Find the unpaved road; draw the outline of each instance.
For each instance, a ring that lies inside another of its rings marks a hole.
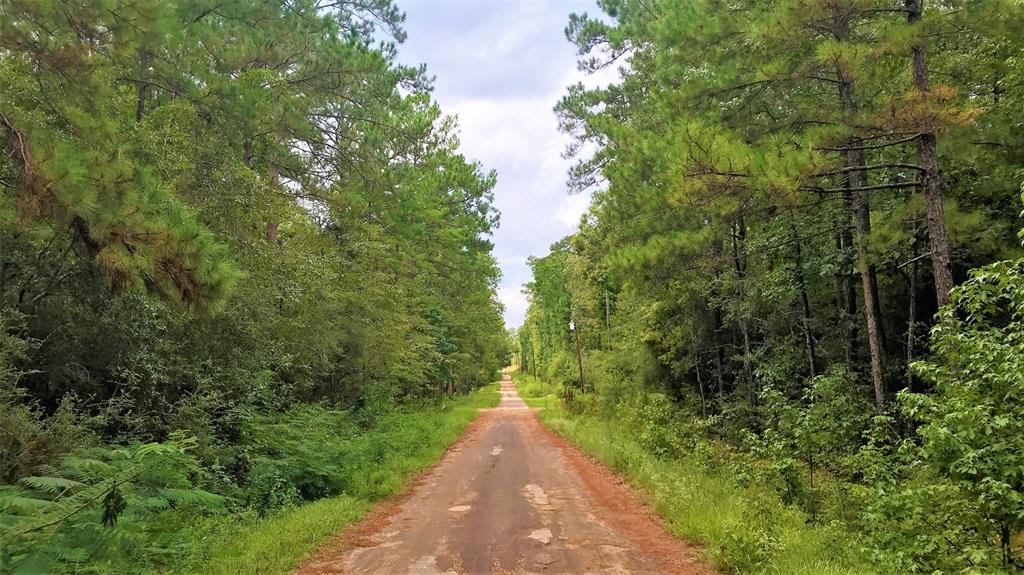
[[[698,562],[695,550],[667,534],[659,523],[621,480],[542,427],[515,391],[514,384],[505,376],[500,407],[484,411],[434,468],[420,476],[409,493],[379,506],[367,519],[341,534],[294,574],[454,575],[560,573],[585,574],[657,574],[706,575],[713,572]]]

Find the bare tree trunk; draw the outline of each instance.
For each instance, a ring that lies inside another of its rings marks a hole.
[[[907,342],[906,358],[907,368],[906,373],[908,389],[912,387],[913,381],[913,374],[910,368],[914,358],[915,336],[916,308],[917,276],[918,275],[917,246],[918,239],[917,234],[917,227],[915,226],[912,233],[913,233],[911,244],[910,256],[911,266],[909,274],[909,297],[907,331]]]
[[[724,402],[725,392],[724,359],[722,331],[723,323],[721,308],[718,302],[713,300],[709,307],[711,308],[713,325],[712,336],[714,348],[714,356],[715,371],[718,389],[719,403]],[[720,278],[719,265],[723,250],[722,241],[716,237],[712,241],[713,274],[716,284]],[[718,296],[716,287],[715,295]],[[714,296],[714,300],[720,299]]]
[[[883,411],[886,403],[886,392],[883,368],[883,348],[881,344],[881,331],[877,311],[880,307],[876,284],[873,280],[868,250],[868,244],[871,232],[870,210],[867,192],[864,188],[866,181],[863,167],[867,164],[858,139],[851,138],[846,141],[845,166],[849,169],[847,183],[852,194],[855,238],[863,290],[864,309],[869,347],[872,378],[876,407],[879,412]],[[842,107],[847,116],[852,117],[856,112],[854,80],[843,68],[837,66],[838,91]],[[849,15],[842,13],[836,13],[836,37],[841,41],[849,40]]]
[[[802,325],[805,338],[805,345],[807,350],[810,373],[812,379],[816,377],[817,373],[817,362],[814,338],[810,328],[811,316],[812,318],[802,260],[802,251],[795,226],[791,222],[791,231],[793,238],[796,280],[800,291],[803,315],[802,320]]]
[[[254,150],[254,141],[250,138],[246,138],[243,142],[243,160],[246,166],[251,168],[254,164],[255,159]]]
[[[881,343],[879,320],[876,312],[879,307],[877,288],[871,277],[867,244],[871,233],[870,220],[870,211],[865,191],[854,193],[854,216],[857,233],[857,246],[864,296],[864,308],[869,346],[872,378],[875,395],[876,408],[880,412],[884,410],[886,399],[886,392],[883,375],[883,349]],[[863,187],[863,181],[857,172],[851,172],[850,177],[851,187]],[[863,166],[862,154],[859,158],[847,159],[850,166]]]
[[[848,371],[853,371],[856,361],[857,325],[855,319],[857,312],[857,300],[856,289],[853,279],[853,260],[849,253],[853,242],[851,232],[853,225],[851,215],[853,211],[852,204],[852,194],[848,191],[843,191],[843,208],[840,212],[839,231],[836,238],[836,245],[841,255],[841,263],[836,277],[837,307],[844,339],[845,364]]]
[[[878,328],[879,332],[879,338],[881,349],[885,350],[889,350],[887,335],[884,322],[880,321],[884,316],[882,312],[880,299],[877,294],[879,294],[877,268],[873,263],[869,265],[869,275],[872,286],[872,290],[875,295],[874,302],[875,308],[874,313],[876,318],[879,318]],[[865,200],[866,204],[870,205],[870,200]],[[870,219],[869,224],[870,227]]]
[[[713,311],[713,328],[714,362],[718,389],[719,401],[724,401],[725,393],[725,379],[723,369],[724,363],[722,337],[721,338],[722,323],[721,310],[716,307]]]
[[[702,410],[702,414],[705,418],[707,415],[707,406],[703,382],[701,375],[700,364],[700,355],[698,354],[695,364],[697,380],[700,395],[701,399]]]
[[[936,151],[937,139],[934,131],[928,130],[920,134],[917,140],[917,149],[921,170],[921,189],[926,201],[929,244],[936,295],[939,306],[945,306],[949,300],[949,293],[953,286],[948,239],[945,224],[940,185],[940,175]],[[924,46],[919,39],[915,39],[911,52],[913,78],[916,91],[920,97],[930,92],[929,73]],[[923,0],[905,0],[904,5],[907,15],[908,24],[912,26],[920,22],[923,11]]]
[[[735,268],[738,280],[737,296],[741,304],[745,299],[745,286],[746,264],[745,248],[744,244],[746,235],[745,222],[741,216],[733,225],[732,244]],[[751,400],[755,396],[754,389],[751,358],[751,349],[748,323],[744,313],[738,314],[738,324],[741,333],[743,348],[743,369],[745,382],[752,397]]]

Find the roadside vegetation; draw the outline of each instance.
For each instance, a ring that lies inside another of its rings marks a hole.
[[[465,394],[493,382],[509,358],[490,237],[499,216],[492,205],[495,176],[457,152],[457,125],[434,104],[427,70],[398,64],[395,45],[403,40],[402,14],[387,0],[357,0],[328,7],[316,0],[199,2],[128,1],[64,2],[13,0],[0,3],[0,382],[0,573],[268,573],[285,571],[327,535],[362,514],[370,503],[399,488],[409,473],[432,460],[472,416],[482,396]]]
[[[674,408],[664,396],[645,396],[645,406],[639,401],[618,413],[632,411],[633,417],[623,419],[550,407],[539,414],[544,424],[623,476],[644,493],[671,533],[706,547],[704,557],[723,573],[784,573],[798,575],[866,575],[877,573],[864,550],[840,523],[827,521],[821,514],[813,518],[799,506],[783,504],[775,464],[709,441],[675,419]],[[814,488],[823,493],[839,487],[827,478]]]
[[[433,463],[483,407],[496,406],[498,397],[496,385],[491,385],[434,406],[433,402],[399,408],[384,406],[370,418],[366,412],[306,406],[273,416],[255,416],[244,424],[242,433],[229,448],[249,461],[250,470],[244,481],[233,480],[222,468],[208,463],[217,456],[195,439],[176,436],[166,442],[84,447],[41,469],[46,475],[30,476],[0,492],[5,511],[0,517],[10,526],[2,533],[4,572],[189,573],[288,573],[330,536],[362,517],[377,501],[402,489],[411,474]]]
[[[518,394],[529,407],[540,408],[557,407],[560,401],[560,389],[556,386],[530,374],[521,371],[513,367],[508,371],[516,384]]]
[[[1024,96],[1023,44],[1024,8],[1019,1],[922,2],[658,2],[619,0],[600,3],[604,14],[573,16],[567,29],[585,71],[621,67],[611,86],[571,86],[557,109],[578,163],[571,175],[570,188],[594,192],[576,233],[553,244],[549,254],[532,258],[526,321],[517,331],[516,366],[560,390],[564,408],[541,412],[546,422],[646,488],[675,531],[708,544],[709,554],[726,573],[1013,574],[1024,570],[1024,263],[1020,243],[1024,142],[1020,111]]]
[[[207,522],[201,531],[216,535],[205,542],[193,535],[197,552],[190,552],[188,567],[174,569],[180,573],[206,573],[212,575],[233,575],[241,573],[281,574],[288,573],[325,541],[362,517],[374,503],[403,489],[411,475],[435,462],[445,449],[459,437],[467,424],[477,416],[480,409],[497,405],[499,397],[496,385],[489,385],[464,396],[458,397],[442,406],[408,410],[383,416],[372,428],[350,438],[325,437],[326,444],[311,443],[310,455],[314,465],[326,468],[332,482],[344,487],[334,495],[308,504],[290,504],[262,518],[250,509],[239,515],[216,518]],[[287,469],[302,469],[295,461],[284,460],[277,464]]]

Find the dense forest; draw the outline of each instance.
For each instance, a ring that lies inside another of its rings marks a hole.
[[[231,515],[261,516],[285,505],[343,493],[378,492],[389,481],[376,474],[352,480],[358,463],[409,459],[444,417],[394,420],[396,410],[440,409],[440,403],[493,381],[507,361],[508,341],[494,289],[499,277],[489,237],[499,218],[492,205],[495,177],[458,153],[457,124],[433,103],[427,70],[397,63],[403,16],[388,0],[255,2],[243,0],[65,2],[40,0],[0,1],[0,463],[0,572],[49,573],[148,572],[176,567],[213,533],[205,517]],[[404,434],[342,445],[341,439],[380,432],[384,421]]]
[[[581,415],[616,420],[658,458],[687,457],[744,486],[755,484],[806,523],[831,530],[833,544],[817,556],[859,555],[878,573],[1015,573],[1024,567],[1024,280],[1020,218],[1024,159],[1024,6],[1016,0],[791,0],[747,1],[601,0],[602,15],[572,17],[566,34],[578,48],[582,70],[618,69],[617,80],[605,87],[571,86],[556,110],[578,162],[571,174],[570,191],[594,194],[577,233],[554,244],[549,255],[533,258],[527,318],[517,333],[516,362],[526,374],[555,384]],[[733,533],[722,534],[726,566],[736,572],[794,572],[770,568],[782,534],[772,523],[773,506],[747,501]],[[611,458],[634,457],[624,449]]]

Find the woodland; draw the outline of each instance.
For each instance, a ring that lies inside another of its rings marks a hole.
[[[1024,188],[1024,4],[1016,0],[599,0],[599,13],[573,15],[565,29],[583,70],[616,77],[609,85],[572,85],[554,109],[575,160],[568,191],[593,197],[577,231],[532,259],[526,320],[510,334],[504,329],[491,234],[499,222],[492,191],[497,177],[460,153],[456,122],[434,103],[428,70],[398,63],[403,15],[389,0],[0,1],[0,573],[282,573],[432,460],[495,395],[487,385],[511,362],[522,393],[547,425],[643,487],[672,532],[703,545],[721,573],[850,574],[1009,574],[1024,572]]]
[[[593,195],[578,231],[551,246],[550,254],[533,258],[527,319],[516,332],[516,362],[524,389],[563,396],[566,414],[542,416],[602,453],[611,465],[645,482],[676,530],[706,543],[724,573],[1017,573],[1024,569],[1024,266],[1021,247],[1021,199],[1024,159],[1024,5],[1014,0],[795,0],[741,1],[601,0],[601,14],[573,16],[566,30],[585,71],[619,70],[609,86],[571,85],[556,110],[576,161],[569,191]],[[732,523],[697,523],[697,510],[717,505],[715,514],[733,513]]]
[[[403,14],[387,0],[255,2],[246,0],[140,1],[4,0],[0,2],[0,408],[0,573],[270,573],[265,564],[218,568],[196,562],[217,558],[219,540],[305,502],[336,496],[352,504],[322,519],[308,512],[302,529],[326,529],[401,486],[406,474],[430,461],[474,414],[479,397],[463,395],[494,380],[507,361],[508,340],[494,290],[500,274],[490,250],[498,215],[492,205],[495,176],[458,152],[457,124],[434,104],[427,70],[397,63]],[[310,539],[294,522],[275,534],[280,548],[259,540],[252,556],[309,552]]]

